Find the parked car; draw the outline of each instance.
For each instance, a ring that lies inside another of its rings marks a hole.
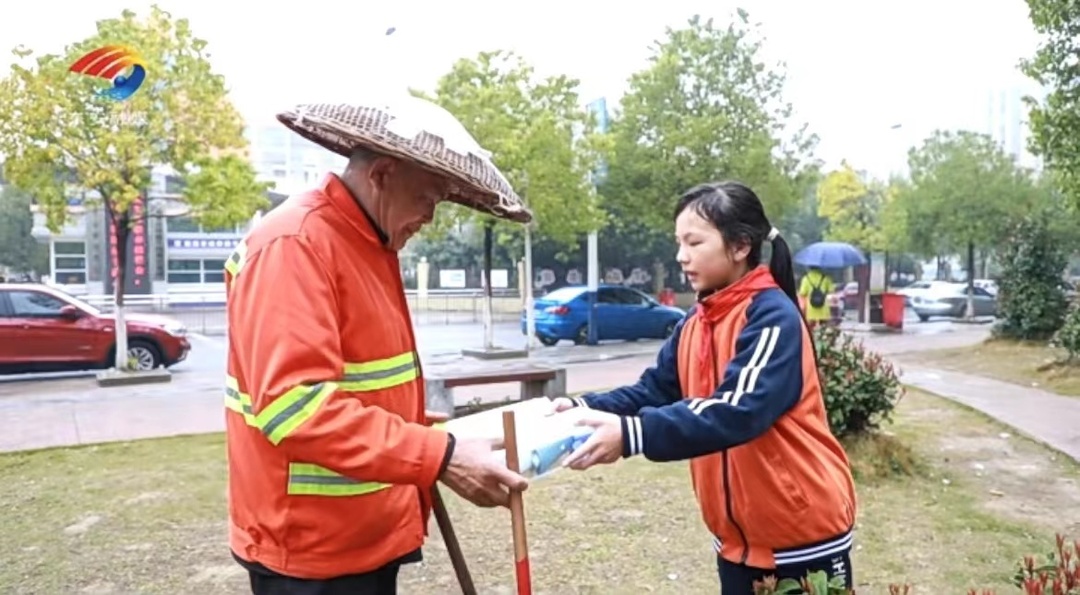
[[[835,291],[830,295],[830,299],[834,299],[839,301],[839,305],[845,310],[851,310],[858,309],[859,305],[858,300],[858,283],[854,281],[836,286]]]
[[[676,325],[685,315],[685,311],[676,307],[662,305],[649,295],[635,289],[614,285],[600,285],[597,290],[595,315],[598,340],[634,340],[650,338],[662,339],[672,335]],[[536,336],[541,343],[548,346],[554,345],[561,340],[570,340],[577,344],[584,344],[588,338],[588,294],[586,286],[568,286],[553,291],[534,301]],[[522,334],[526,334],[526,315],[523,311],[521,319]]]
[[[933,280],[927,281],[916,281],[905,287],[896,291],[897,294],[905,296],[905,306],[912,306],[914,297],[925,294],[929,291],[937,288],[950,286],[955,284],[947,281]]]
[[[912,297],[911,307],[921,321],[926,321],[933,317],[962,318],[966,312],[968,296],[966,283],[948,283],[944,285],[938,285]],[[973,287],[973,303],[975,316],[996,316],[997,306],[996,298],[984,289],[977,287]]]
[[[0,370],[10,373],[43,371],[100,369],[112,367],[115,357],[115,318],[87,303],[62,291],[40,284],[2,284],[0,288]],[[183,323],[164,316],[125,312],[129,357],[134,360],[136,369],[147,370],[162,366],[171,366],[185,359],[191,349]]]
[[[975,279],[973,282],[974,286],[986,290],[990,294],[996,297],[999,289],[996,281],[991,279]]]

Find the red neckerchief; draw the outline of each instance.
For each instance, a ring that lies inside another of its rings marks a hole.
[[[736,282],[713,293],[699,299],[698,314],[702,328],[699,337],[700,344],[697,355],[699,364],[698,368],[704,382],[699,386],[708,386],[715,381],[714,390],[719,387],[720,379],[717,375],[714,334],[716,324],[724,319],[733,307],[761,291],[778,287],[767,266],[758,266],[750,271]]]

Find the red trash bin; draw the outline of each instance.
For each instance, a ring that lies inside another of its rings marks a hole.
[[[882,294],[881,298],[882,302],[882,321],[885,326],[902,330],[905,311],[905,300],[901,294],[887,292]]]
[[[658,294],[658,300],[660,304],[667,306],[674,306],[676,299],[675,292],[670,288],[665,288]]]

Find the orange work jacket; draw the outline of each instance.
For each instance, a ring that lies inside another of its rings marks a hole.
[[[448,449],[447,433],[425,425],[423,382],[397,256],[336,176],[328,175],[317,190],[291,197],[261,220],[227,261],[228,373],[225,399],[229,482],[230,547],[237,556],[285,575],[300,578],[324,578],[372,571],[421,547],[426,533],[429,495]]]
[[[706,525],[714,535],[718,554],[730,561],[764,569],[795,564],[850,550],[856,513],[856,495],[849,462],[842,446],[830,431],[811,338],[794,304],[774,283],[769,270],[761,266],[731,286],[704,300],[682,328],[677,357],[678,377],[686,395],[713,395],[712,399],[691,399],[691,407],[704,416],[729,414],[735,422],[753,428],[763,418],[776,417],[770,425],[753,430],[755,438],[719,452],[691,459],[692,480]]]

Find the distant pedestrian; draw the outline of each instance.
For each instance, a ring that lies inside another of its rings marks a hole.
[[[810,267],[800,284],[798,294],[804,307],[805,318],[811,327],[828,323],[832,317],[831,309],[829,303],[829,297],[835,290],[835,286],[831,278],[818,267]]]
[[[722,595],[751,595],[753,582],[768,577],[802,579],[811,571],[823,571],[852,587],[851,551],[856,509],[854,484],[845,452],[829,428],[811,337],[800,313],[789,247],[767,218],[757,194],[739,182],[695,186],[679,200],[675,220],[679,262],[698,296],[698,303],[661,348],[655,365],[644,372],[637,384],[576,399],[558,398],[552,408],[557,411],[581,405],[595,411],[583,412],[582,422],[596,429],[588,441],[565,460],[569,468],[584,469],[640,454],[652,461],[690,460],[693,484],[705,524],[714,536]],[[763,243],[773,244],[769,266],[760,265]]]

